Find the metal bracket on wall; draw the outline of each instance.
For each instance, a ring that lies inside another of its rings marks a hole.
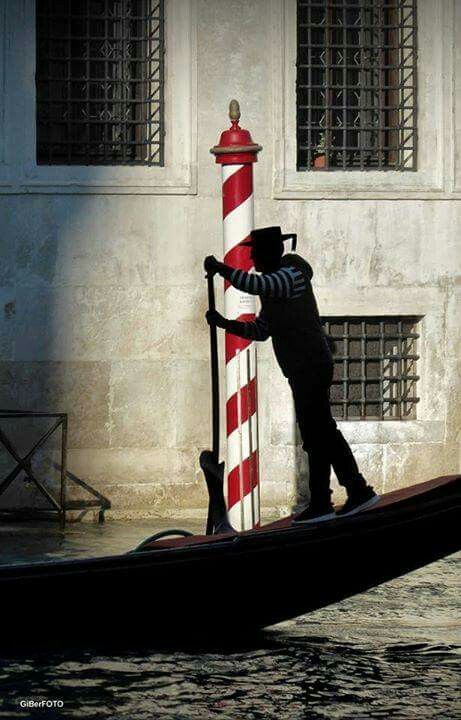
[[[108,499],[85,482],[67,470],[67,449],[68,417],[66,413],[4,410],[0,409],[0,421],[6,419],[10,420],[15,419],[52,418],[56,421],[44,432],[27,453],[22,458],[4,430],[0,427],[0,443],[16,462],[15,466],[0,483],[0,496],[4,493],[16,478],[23,472],[28,480],[33,483],[49,504],[49,508],[14,509],[0,508],[0,515],[29,517],[51,513],[58,513],[62,528],[66,522],[66,511],[80,510],[85,511],[91,508],[99,508],[99,522],[104,522],[104,512],[112,506]],[[36,476],[31,466],[32,458],[60,426],[61,428],[61,463],[52,462],[52,466],[60,472],[60,486],[59,499],[56,499]],[[83,500],[67,501],[66,496],[67,484],[68,480],[82,488],[90,494],[93,499]]]

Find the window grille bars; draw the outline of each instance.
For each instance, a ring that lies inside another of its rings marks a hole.
[[[36,0],[36,23],[37,163],[49,165],[164,165],[164,0]]]
[[[417,351],[419,317],[400,316],[396,317],[384,316],[380,317],[329,317],[322,320],[325,331],[335,342],[334,361],[334,377],[330,392],[330,399],[333,415],[340,420],[404,420],[416,418],[416,406],[419,401],[417,394],[417,362],[419,358]]]
[[[416,122],[417,102],[417,31],[416,0],[297,0],[297,170],[416,170],[417,130]]]

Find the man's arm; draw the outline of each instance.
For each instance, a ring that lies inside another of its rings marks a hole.
[[[258,295],[263,298],[286,299],[293,297],[303,292],[306,286],[305,280],[302,272],[294,267],[283,267],[275,272],[266,274],[258,275],[250,273],[224,265],[221,275],[230,281],[233,286],[242,291],[254,295]]]
[[[230,332],[243,338],[259,341],[266,341],[270,336],[268,324],[263,312],[262,310],[254,321],[238,321],[228,320],[226,329]]]
[[[302,272],[293,266],[282,267],[278,270],[272,273],[258,275],[230,267],[218,261],[211,256],[205,260],[205,268],[208,264],[213,270],[229,281],[235,287],[244,292],[266,298],[288,299],[296,296],[304,291],[306,287],[306,281]]]
[[[266,341],[270,335],[268,324],[262,310],[254,321],[244,321],[228,320],[215,311],[207,311],[206,318],[208,323],[224,329],[233,334],[243,338],[259,341]]]

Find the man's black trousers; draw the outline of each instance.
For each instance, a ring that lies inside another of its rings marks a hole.
[[[303,447],[309,457],[309,481],[312,504],[321,504],[330,502],[330,473],[332,465],[341,486],[345,486],[349,494],[363,485],[364,481],[361,475],[349,445],[338,428],[331,412],[329,397],[329,390],[333,377],[333,364],[311,365],[304,371],[288,378],[293,394],[297,421],[303,442]]]

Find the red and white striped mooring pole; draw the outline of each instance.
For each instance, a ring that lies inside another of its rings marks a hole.
[[[244,530],[258,526],[260,520],[256,355],[255,343],[226,332],[225,343],[226,369],[227,465],[227,487],[229,520],[236,530]],[[254,224],[253,183],[253,163],[257,161],[257,153],[263,148],[253,142],[248,131],[239,127],[240,109],[237,101],[232,100],[228,111],[233,126],[221,134],[220,142],[209,151],[216,156],[216,162],[222,166],[223,229],[224,243],[224,263],[249,272],[253,266],[250,256],[250,249],[239,244],[248,239]],[[239,291],[225,281],[225,314],[228,319],[245,321],[255,319],[255,297]]]

